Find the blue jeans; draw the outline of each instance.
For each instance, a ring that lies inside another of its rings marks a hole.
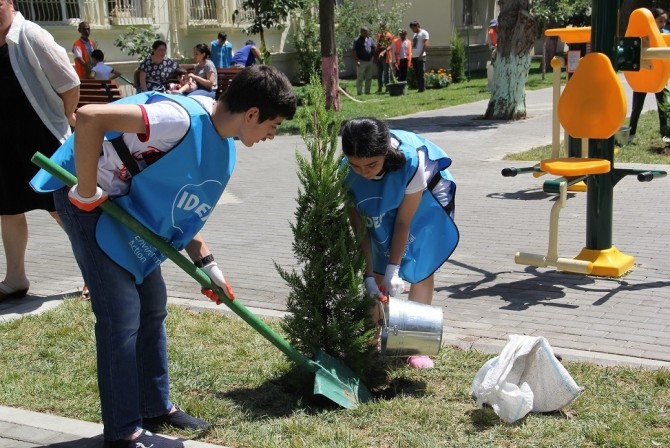
[[[90,293],[91,304],[96,320],[95,328],[97,359],[98,382],[105,439],[110,441],[127,437],[141,427],[143,417],[155,417],[167,413],[172,407],[169,397],[169,380],[165,320],[167,316],[167,292],[159,267],[137,286],[132,275],[109,258],[99,247],[96,241],[96,227],[101,211],[85,212],[72,205],[67,198],[67,189],[63,188],[53,194],[56,208],[71,243],[74,255]]]

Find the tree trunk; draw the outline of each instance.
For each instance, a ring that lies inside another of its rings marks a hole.
[[[551,37],[544,37],[544,52],[543,50],[544,57],[544,68],[545,72],[547,71],[551,72],[553,70],[551,66],[551,62],[552,58],[556,55],[557,51],[558,41],[558,36],[553,36]]]
[[[489,102],[484,118],[489,119],[504,120],[526,118],[525,95],[525,83],[527,79],[531,60],[530,51],[533,47],[537,31],[537,23],[529,11],[530,7],[530,0],[499,0],[500,12],[498,19],[498,36],[497,55],[494,67],[494,80],[492,96]]]
[[[527,79],[531,61],[531,57],[528,52],[527,54],[518,56],[509,56],[505,58],[498,57],[495,63],[494,74],[493,95],[489,102],[484,119],[511,120],[521,119],[526,117],[525,93],[525,83]]]
[[[322,84],[325,90],[326,100],[326,109],[340,111],[339,82],[339,70],[336,51],[335,26],[335,15],[334,2],[331,0],[319,0],[320,39],[321,43],[322,71]]]

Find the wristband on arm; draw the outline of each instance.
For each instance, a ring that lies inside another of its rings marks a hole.
[[[212,254],[208,254],[210,255],[205,256],[199,260],[195,261],[194,264],[197,267],[202,269],[202,268],[211,263],[215,260]]]

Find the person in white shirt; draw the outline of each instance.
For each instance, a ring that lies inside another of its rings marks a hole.
[[[92,63],[93,67],[91,68],[90,77],[91,79],[102,80],[109,80],[118,78],[121,74],[119,71],[108,65],[104,63],[104,54],[101,50],[97,49],[91,53]]]
[[[416,21],[412,21],[409,26],[414,33],[412,41],[412,62],[418,86],[418,92],[422,92],[425,91],[425,66],[426,50],[429,44],[429,34],[426,30],[421,28],[420,24]]]
[[[398,38],[394,39],[392,47],[393,48],[392,57],[392,61],[395,67],[399,81],[406,81],[408,69],[411,65],[412,42],[407,38],[407,31],[401,28]]]

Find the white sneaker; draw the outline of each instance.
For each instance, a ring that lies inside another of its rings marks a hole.
[[[662,139],[663,143],[666,145],[670,145],[670,136],[663,136]]]

